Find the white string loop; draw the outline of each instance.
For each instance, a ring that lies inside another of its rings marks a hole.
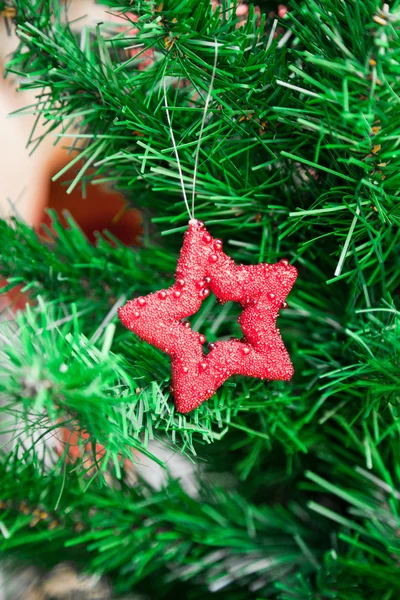
[[[167,97],[166,84],[165,77],[163,81],[164,101],[170,133],[172,143],[177,162],[182,192],[185,204],[190,220],[195,220],[195,193],[200,149],[202,140],[202,136],[205,123],[207,116],[208,108],[211,98],[216,72],[218,53],[218,43],[216,39],[214,39],[214,44],[215,52],[213,69],[210,84],[205,102],[203,114],[195,156],[195,162],[193,174],[192,189],[192,195],[191,210],[190,208],[187,197],[184,183],[182,170],[177,147],[172,127],[170,115],[168,108]]]
[[[179,175],[180,179],[183,196],[187,211],[190,219],[194,219],[194,215],[191,214],[189,205],[185,189],[182,172],[181,165],[173,131],[169,112],[168,108],[166,90],[166,82],[164,77],[163,83],[164,91],[164,99],[166,110],[167,118],[169,126],[171,139],[173,146],[177,162]]]

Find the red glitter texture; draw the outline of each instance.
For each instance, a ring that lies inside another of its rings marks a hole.
[[[119,309],[119,318],[124,325],[142,339],[167,353],[171,358],[173,393],[177,410],[182,413],[190,412],[212,396],[225,380],[236,374],[270,380],[290,380],[293,374],[293,367],[276,325],[278,314],[297,277],[297,270],[285,260],[273,265],[259,264],[250,266],[238,265],[223,252],[221,239],[214,240],[200,221],[191,220],[186,232],[176,272],[176,283],[169,288],[128,302]],[[232,301],[240,303],[243,309],[238,319],[244,335],[243,340],[233,339],[212,344],[209,354],[203,355],[204,336],[191,330],[189,324],[182,320],[196,313],[211,290],[220,302]]]

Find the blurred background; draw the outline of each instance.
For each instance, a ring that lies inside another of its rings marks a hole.
[[[82,190],[77,186],[71,194],[67,194],[68,183],[79,168],[79,163],[55,181],[51,180],[75,155],[69,139],[63,139],[55,132],[46,137],[38,145],[32,140],[39,140],[44,130],[43,125],[36,122],[34,107],[37,100],[34,91],[18,91],[17,77],[9,74],[6,79],[0,78],[0,173],[0,216],[4,218],[16,215],[39,229],[41,222],[48,222],[45,209],[55,209],[60,215],[65,210],[69,211],[85,232],[89,239],[94,239],[93,231],[108,229],[127,244],[137,243],[137,238],[140,231],[140,214],[133,209],[127,209],[123,196],[104,186],[88,186],[85,202],[82,202]],[[96,5],[94,0],[69,0],[69,20],[75,22],[73,27],[81,31],[85,26],[108,21],[116,23],[117,18],[106,12],[105,7]],[[12,21],[3,14],[0,17],[0,66],[3,74],[6,65],[18,43]],[[1,297],[0,302],[0,309],[10,302],[10,298]],[[29,113],[19,114],[28,106],[33,106]],[[14,306],[18,301],[14,298]]]

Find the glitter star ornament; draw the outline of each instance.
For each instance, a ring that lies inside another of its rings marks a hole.
[[[297,277],[297,270],[284,259],[276,264],[238,265],[224,253],[222,241],[211,236],[201,221],[190,220],[177,266],[175,282],[171,287],[127,302],[119,311],[119,318],[124,325],[142,339],[167,353],[171,359],[173,393],[177,410],[182,413],[187,413],[195,409],[214,394],[219,387],[232,375],[240,375],[269,380],[290,380],[293,374],[293,367],[276,325],[276,319]],[[186,318],[196,313],[204,300],[212,291],[221,303],[229,301],[237,302],[244,308],[238,319],[244,335],[243,340],[233,339],[209,344],[210,351],[206,356],[203,352],[204,336],[192,330]]]

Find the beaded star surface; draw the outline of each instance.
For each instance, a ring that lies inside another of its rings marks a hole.
[[[187,230],[177,266],[175,284],[169,288],[129,301],[119,309],[119,318],[126,327],[144,340],[165,352],[171,357],[172,387],[177,410],[182,413],[188,413],[210,398],[229,377],[236,374],[270,380],[290,380],[293,374],[293,367],[276,325],[276,319],[297,277],[297,270],[284,259],[275,264],[238,265],[222,251],[222,241],[211,236],[202,222],[192,219]],[[237,302],[244,308],[238,319],[244,335],[243,340],[235,339],[208,344],[210,351],[206,356],[203,352],[204,336],[190,328],[190,324],[186,319],[198,311],[203,301],[212,291],[221,303],[229,301]]]

